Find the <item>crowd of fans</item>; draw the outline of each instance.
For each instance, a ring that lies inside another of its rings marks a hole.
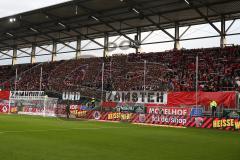
[[[101,96],[102,82],[103,78],[103,90],[145,90],[172,91],[194,91],[196,88],[196,58],[198,55],[198,90],[203,91],[240,91],[240,46],[233,47],[201,49],[182,50],[161,52],[155,53],[144,53],[124,55],[119,55],[103,58],[88,58],[76,60],[71,60],[34,64],[25,64],[13,66],[0,66],[0,81],[2,88],[8,89],[27,90],[41,90],[57,92],[68,91],[81,91],[88,96]],[[16,80],[16,68],[18,75]],[[104,68],[102,67],[104,62]]]
[[[226,91],[239,90],[240,61],[240,47],[227,47],[223,49],[219,48],[200,49],[173,51],[166,53],[168,54],[162,53],[138,54],[139,55],[133,54],[129,56],[129,62],[134,62],[136,63],[145,60],[150,63],[160,63],[158,64],[152,65],[153,69],[147,69],[147,87],[151,89],[156,88],[157,90],[176,91],[194,91],[196,88],[196,56],[198,56],[198,89],[204,91]],[[157,79],[157,85],[153,82]]]

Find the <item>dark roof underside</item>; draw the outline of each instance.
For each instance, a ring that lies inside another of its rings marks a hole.
[[[178,0],[123,0],[123,3],[119,0],[79,0],[77,1],[72,1],[53,6],[19,14],[11,17],[16,18],[16,22],[12,23],[8,22],[10,17],[5,17],[0,19],[0,50],[5,50],[10,49],[15,46],[22,48],[30,47],[34,43],[38,45],[42,45],[51,44],[53,40],[70,41],[74,41],[77,37],[81,35],[82,39],[97,38],[103,37],[106,32],[111,36],[136,32],[136,28],[140,28],[143,31],[157,30],[161,28],[169,28],[174,27],[177,22],[181,26],[184,26],[206,23],[209,21],[213,22],[220,21],[221,17],[224,16],[226,20],[235,19],[240,17],[240,0],[196,0],[192,1]],[[186,3],[190,1],[190,5]],[[36,30],[37,32],[33,31],[32,29]]]

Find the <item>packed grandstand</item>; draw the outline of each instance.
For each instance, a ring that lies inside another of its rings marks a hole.
[[[50,0],[0,0],[0,160],[136,160],[239,160],[240,154],[240,143],[239,139],[240,125],[240,0]],[[7,12],[3,4],[12,2],[10,10],[20,6],[24,9],[28,6],[37,7],[41,3],[45,5],[61,1],[62,3],[1,18],[3,12]]]
[[[19,90],[35,91],[39,89],[40,83],[41,69],[42,67],[42,91],[53,91],[61,93],[65,91],[77,91],[81,88],[89,88],[94,91],[101,90],[102,64],[105,63],[104,74],[104,91],[117,91],[140,90],[144,90],[144,62],[146,59],[146,90],[159,91],[195,91],[196,86],[195,73],[196,72],[195,67],[196,55],[199,55],[199,82],[198,87],[199,91],[209,91],[213,92],[220,91],[240,91],[240,46],[234,46],[232,47],[183,50],[170,51],[155,53],[144,53],[138,54],[132,53],[128,55],[121,55],[121,54],[104,58],[88,58],[77,60],[65,60],[54,62],[49,62],[33,64],[21,64],[13,66],[0,66],[1,82],[1,88],[7,90],[15,90],[14,86]],[[18,72],[18,76],[16,82],[15,80],[16,68]],[[85,94],[91,97],[93,93]]]
[[[104,0],[102,4],[97,0],[83,1],[73,1],[0,19],[0,24],[5,23],[0,30],[3,35],[0,39],[0,62],[9,62],[0,66],[0,99],[4,99],[0,106],[0,112],[26,114],[34,114],[48,116],[69,116],[68,109],[74,118],[116,121],[127,120],[131,122],[149,123],[193,127],[199,127],[198,121],[202,121],[200,127],[205,128],[213,128],[215,118],[232,118],[237,123],[240,115],[239,106],[240,76],[240,47],[236,44],[228,44],[227,39],[231,36],[236,36],[240,34],[228,32],[235,23],[239,24],[239,12],[238,1],[213,0],[201,1],[174,0],[170,1],[142,0],[138,2],[131,0],[114,0],[110,1]],[[216,38],[220,41],[220,47],[188,49],[181,47],[181,43],[187,41]],[[218,34],[187,38],[182,38],[191,27],[205,24],[210,29]],[[156,31],[166,35],[162,37],[158,35],[163,41],[144,42]],[[147,45],[153,45],[160,51],[152,52],[143,52],[140,48]],[[127,47],[126,53],[111,54],[113,47]],[[161,48],[166,42],[173,45],[170,50],[160,52]],[[97,53],[102,52],[101,55],[85,58],[83,52]],[[67,55],[67,60],[55,60],[63,54]],[[234,130],[236,125],[225,126],[226,130]],[[92,43],[98,46],[94,48],[84,48]],[[122,42],[119,46],[113,43],[122,38]],[[25,57],[30,63],[20,64]],[[50,61],[44,56],[51,57]],[[61,50],[65,47],[70,50]],[[218,14],[217,9],[223,13]],[[116,40],[111,42],[113,36]],[[39,61],[40,56],[44,62]]]

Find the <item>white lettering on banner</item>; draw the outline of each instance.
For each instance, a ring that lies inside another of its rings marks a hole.
[[[163,114],[163,110],[161,108],[157,107],[158,108],[152,107],[150,108],[148,108],[147,113],[154,114]]]
[[[111,92],[107,92],[106,95],[106,101],[121,102],[125,102],[142,103],[150,103],[163,104],[167,104],[167,93],[163,92],[149,91],[113,91]]]
[[[182,116],[186,116],[190,114],[190,110],[187,108],[168,108],[152,107],[148,107],[147,112],[147,113],[152,114],[156,114],[169,115]]]
[[[184,118],[170,117],[156,115],[152,115],[152,122],[156,122],[169,123],[184,124],[182,125],[186,124],[187,120]]]
[[[62,97],[63,100],[69,100],[76,101],[80,100],[80,93],[78,92],[63,92]]]
[[[11,91],[10,94],[10,98],[13,99],[21,99],[25,97],[29,97],[34,98],[44,97],[45,95],[43,91]]]

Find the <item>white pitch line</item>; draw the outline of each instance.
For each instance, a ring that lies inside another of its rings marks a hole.
[[[30,130],[14,131],[0,131],[0,134],[9,133],[18,133],[33,132],[41,132],[56,131],[61,131],[76,130],[94,130],[107,129],[111,129],[124,128],[128,128],[126,127],[97,127],[93,128],[73,128],[59,129],[55,129],[39,130]]]
[[[188,128],[184,126],[180,126],[166,125],[152,124],[145,123],[132,123],[132,124],[146,126],[150,126],[159,127],[172,128]]]

